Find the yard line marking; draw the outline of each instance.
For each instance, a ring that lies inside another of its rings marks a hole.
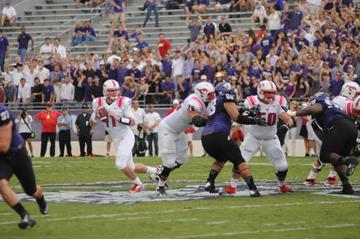
[[[344,200],[342,201],[330,201],[308,202],[298,202],[288,203],[266,204],[242,205],[224,207],[222,205],[218,207],[214,206],[208,207],[196,207],[189,209],[177,209],[158,211],[133,212],[129,212],[113,214],[97,214],[77,216],[70,217],[56,218],[45,218],[40,221],[50,222],[65,221],[87,219],[110,218],[125,216],[136,216],[145,215],[164,214],[182,212],[190,212],[206,210],[221,210],[228,209],[233,210],[231,209],[252,208],[259,208],[280,207],[284,207],[313,205],[326,204],[324,205],[338,204],[345,203],[343,204],[356,203],[360,203],[360,200]],[[0,225],[6,225],[14,223],[16,222],[10,221],[12,222],[6,221],[4,222],[0,222]],[[47,217],[51,217],[51,213],[50,215]]]
[[[205,224],[211,225],[215,225],[224,224],[229,222],[231,221],[226,221],[228,220],[224,221],[212,221]]]
[[[186,236],[180,236],[174,237],[177,239],[186,239],[195,238],[222,237],[226,237],[235,236],[243,234],[253,234],[268,233],[283,232],[302,231],[320,229],[334,229],[338,228],[355,227],[359,226],[359,224],[339,224],[335,225],[322,226],[314,227],[304,227],[286,228],[282,229],[264,230],[241,231],[234,232],[220,233],[216,233],[202,234]]]
[[[134,217],[120,218],[116,219],[116,221],[120,221],[135,220],[150,219],[152,218],[150,217],[145,217],[147,216],[143,217]]]
[[[263,225],[271,227],[274,226],[278,226],[287,225],[291,225],[296,224],[294,225],[300,224],[304,224],[308,222],[302,221],[295,221],[293,222],[276,223],[267,223]]]

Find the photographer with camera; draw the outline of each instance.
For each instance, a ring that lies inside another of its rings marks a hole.
[[[36,132],[32,131],[31,123],[33,122],[33,119],[31,115],[27,113],[27,111],[26,109],[22,109],[20,114],[17,117],[15,121],[15,123],[19,123],[19,132],[23,139],[27,142],[31,157],[33,157],[33,152],[32,139],[35,138],[35,133]]]

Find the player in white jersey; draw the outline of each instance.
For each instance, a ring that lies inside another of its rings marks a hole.
[[[356,96],[360,94],[360,86],[355,82],[346,82],[342,87],[340,94],[331,100],[342,108],[348,116],[352,117],[353,112],[352,111],[353,107],[352,106],[352,100],[354,100]],[[308,177],[305,180],[304,185],[313,185],[317,184],[316,179],[317,176],[325,165],[318,160],[320,159],[316,159],[313,163],[312,168],[309,173]],[[323,184],[326,186],[336,185],[337,183],[336,179],[337,173],[332,165],[328,175],[327,181]],[[316,142],[319,149],[321,148],[322,142],[316,135],[315,137]],[[315,127],[316,129],[316,124]]]
[[[289,127],[293,126],[293,120],[286,114],[287,104],[285,97],[276,95],[276,86],[273,82],[266,80],[260,82],[257,88],[257,95],[247,97],[244,102],[244,106],[249,109],[256,108],[267,123],[268,126],[250,125],[249,130],[245,137],[244,141],[240,147],[242,154],[246,162],[249,162],[252,157],[261,149],[272,163],[275,168],[280,192],[292,192],[292,190],[285,182],[288,169],[288,164],[283,150],[280,144],[280,142],[277,136],[277,125],[279,118]]]
[[[153,174],[158,172],[157,168],[146,166],[143,164],[135,164],[133,160],[132,151],[135,139],[131,128],[135,123],[135,118],[131,109],[131,99],[120,95],[120,88],[118,82],[114,80],[107,80],[103,86],[103,91],[104,97],[99,97],[93,100],[93,113],[91,117],[92,122],[97,123],[100,119],[104,124],[105,128],[113,139],[116,152],[116,167],[120,170],[131,180],[133,184],[130,189],[129,192],[133,193],[138,192],[144,189],[144,186],[140,179],[137,177],[136,173],[144,173]],[[101,115],[103,111],[107,112],[107,115]]]
[[[197,127],[203,127],[206,123],[206,119],[203,118],[207,113],[207,103],[213,101],[215,98],[215,90],[213,85],[208,82],[201,82],[194,88],[194,94],[189,95],[172,113],[167,116],[160,122],[158,130],[159,138],[159,145],[160,155],[162,159],[162,170],[159,176],[158,187],[159,195],[166,195],[165,185],[171,171],[186,163],[188,159],[188,148],[187,139],[184,131],[193,124]]]

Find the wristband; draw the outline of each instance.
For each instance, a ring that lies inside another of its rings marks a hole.
[[[296,116],[296,111],[287,110],[289,111],[286,112],[289,116],[294,117]]]
[[[119,122],[125,125],[130,125],[131,120],[128,118],[123,118],[123,117],[119,119]]]

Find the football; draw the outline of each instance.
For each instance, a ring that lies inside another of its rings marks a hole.
[[[100,107],[96,110],[98,111],[98,116],[100,120],[101,121],[106,122],[108,117],[108,112],[105,107]]]

